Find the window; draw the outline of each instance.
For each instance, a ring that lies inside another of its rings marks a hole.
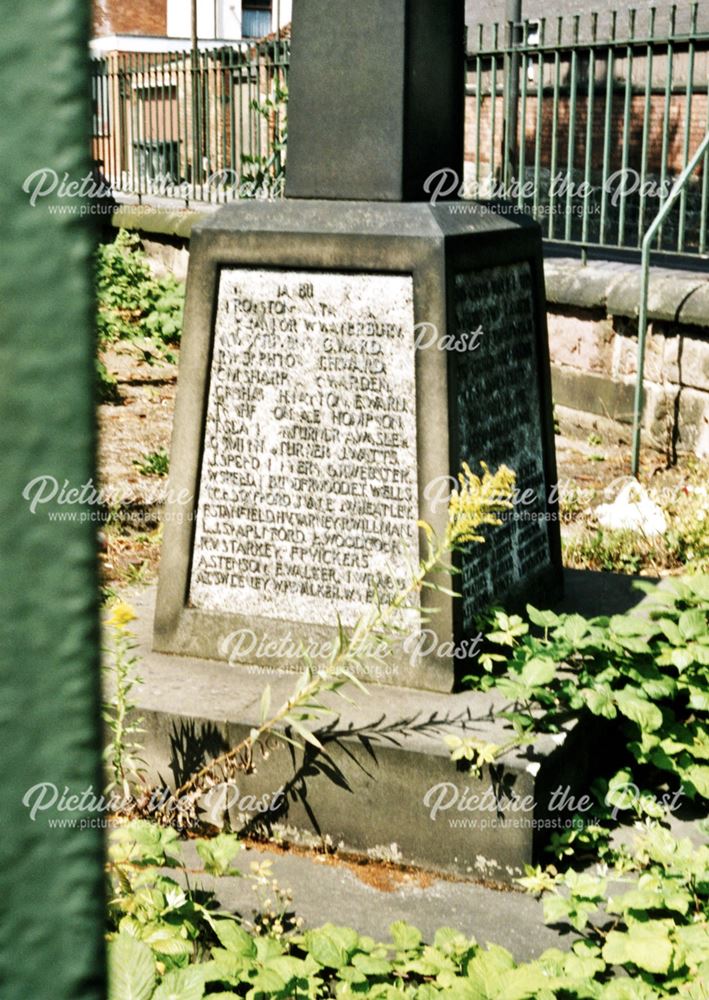
[[[260,38],[271,33],[272,29],[272,0],[244,0],[242,11],[242,33],[244,38]]]

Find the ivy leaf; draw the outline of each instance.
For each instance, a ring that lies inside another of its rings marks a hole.
[[[615,698],[618,709],[625,716],[638,724],[641,729],[653,731],[659,729],[662,724],[662,714],[659,708],[642,696],[637,688],[627,687],[615,693]]]
[[[108,1000],[150,1000],[155,986],[155,962],[153,954],[148,945],[128,934],[121,933],[108,945],[108,969],[109,981]]]

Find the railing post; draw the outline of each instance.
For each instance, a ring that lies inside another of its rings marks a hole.
[[[709,131],[703,139],[694,155],[677,180],[664,204],[643,238],[642,249],[641,280],[638,325],[637,372],[634,400],[631,471],[633,476],[638,477],[640,456],[641,426],[643,412],[645,349],[648,324],[648,304],[650,269],[650,257],[652,242],[657,232],[671,209],[684,190],[687,182],[709,147]]]
[[[520,59],[516,48],[523,42],[522,7],[522,0],[507,0],[506,13],[507,36],[506,43],[507,49],[504,62],[505,100],[503,127],[503,166],[502,173],[505,190],[510,182],[510,167],[516,162],[517,152],[519,94],[519,73]]]

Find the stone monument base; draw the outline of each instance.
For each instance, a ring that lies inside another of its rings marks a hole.
[[[494,714],[504,708],[499,695],[474,693],[446,694],[372,685],[367,696],[353,688],[350,694],[356,706],[332,698],[338,715],[328,716],[316,732],[324,751],[308,746],[305,753],[277,740],[267,759],[255,756],[256,774],[238,776],[229,809],[223,810],[216,794],[205,820],[221,826],[227,818],[232,829],[247,834],[265,826],[297,843],[323,838],[345,853],[368,854],[428,869],[504,883],[523,873],[524,866],[542,858],[541,849],[549,839],[550,823],[570,821],[573,811],[548,809],[555,790],[568,787],[573,796],[584,794],[588,741],[576,725],[563,736],[542,737],[533,748],[508,752],[478,778],[451,760],[444,735],[469,736],[499,745],[509,742],[512,730]],[[175,788],[212,757],[239,743],[259,721],[259,704],[265,683],[272,685],[272,706],[279,706],[293,690],[294,674],[155,652],[150,647],[155,594],[151,588],[132,597],[139,619],[133,623],[143,684],[136,690],[144,732],[142,739],[151,782]],[[270,812],[257,811],[263,805],[273,805]]]
[[[226,206],[193,232],[171,459],[153,647],[163,653],[241,662],[247,667],[293,669],[293,656],[242,654],[233,639],[247,629],[269,639],[324,644],[337,638],[339,624],[351,628],[378,598],[385,602],[405,587],[426,546],[420,520],[444,535],[450,494],[462,464],[510,467],[516,474],[516,502],[500,525],[485,532],[488,541],[456,556],[458,600],[442,589],[425,589],[418,598],[436,641],[415,656],[396,645],[389,676],[362,676],[366,681],[444,692],[454,688],[456,659],[445,651],[477,636],[477,616],[492,603],[508,606],[541,593],[552,600],[561,585],[561,560],[540,228],[510,207],[464,202],[445,204],[287,200],[281,204],[242,202]],[[415,643],[421,623],[414,607],[404,624]],[[450,586],[447,573],[427,581]]]

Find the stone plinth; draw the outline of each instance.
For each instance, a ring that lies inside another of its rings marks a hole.
[[[492,601],[510,604],[529,596],[549,598],[560,581],[560,544],[552,486],[556,482],[539,228],[523,216],[505,216],[475,204],[447,205],[290,201],[229,205],[193,231],[167,511],[155,629],[156,650],[286,670],[301,669],[300,645],[325,659],[338,621],[351,626],[378,592],[385,600],[407,579],[407,561],[418,559],[418,519],[443,532],[451,486],[462,461],[509,465],[518,475],[518,502],[503,526],[490,531],[487,545],[473,547],[461,562],[463,601],[425,589],[420,606],[429,618],[423,638],[415,608],[403,620],[405,635],[383,669],[377,665],[365,678],[389,684],[445,691],[453,688],[458,653],[473,636],[475,615]]]

